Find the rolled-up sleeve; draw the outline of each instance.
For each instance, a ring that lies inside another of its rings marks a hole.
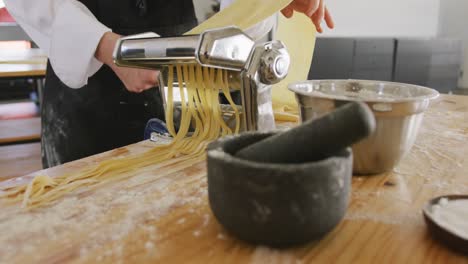
[[[74,0],[5,0],[6,7],[14,18],[20,25],[38,45],[42,49],[47,53],[51,64],[56,74],[63,83],[72,88],[79,88],[87,84],[88,78],[95,74],[103,64],[94,57],[96,49],[103,34],[111,30],[97,20],[89,10],[81,2]]]

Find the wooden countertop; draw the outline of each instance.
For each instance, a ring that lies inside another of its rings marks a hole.
[[[40,140],[41,125],[41,121],[39,117],[33,117],[35,118],[16,119],[0,120],[0,144],[19,142],[23,141],[36,140]]]
[[[417,140],[411,151],[393,172],[374,176],[354,177],[351,203],[344,219],[332,232],[319,241],[312,242],[302,247],[282,250],[246,244],[230,236],[217,222],[212,215],[208,206],[205,162],[189,162],[157,164],[133,171],[130,179],[91,190],[82,189],[68,195],[54,205],[28,212],[21,211],[18,205],[2,205],[0,217],[0,262],[23,263],[101,262],[106,263],[132,262],[137,263],[288,263],[375,263],[381,261],[391,263],[468,263],[468,257],[457,255],[429,237],[421,212],[423,205],[431,198],[439,195],[468,193],[468,97],[458,96],[442,96],[427,112]],[[154,143],[146,141],[40,172],[52,176],[78,170],[102,160],[144,151],[152,147]],[[31,180],[34,174],[0,183],[0,188]]]
[[[46,72],[47,58],[44,52],[39,49],[31,49],[27,50],[0,50],[0,78],[6,78],[29,77],[44,77]]]

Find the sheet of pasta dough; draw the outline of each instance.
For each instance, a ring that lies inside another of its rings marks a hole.
[[[315,40],[316,30],[311,20],[306,16],[296,12],[292,18],[288,19],[281,15],[279,15],[279,23],[275,38],[284,42],[291,57],[291,63],[289,72],[286,79],[275,85],[272,90],[273,104],[275,111],[284,111],[285,108],[297,111],[297,104],[295,100],[294,93],[287,89],[287,84],[294,82],[306,80],[307,78],[311,63],[315,45]]]
[[[201,24],[186,33],[187,34],[198,34],[208,29],[229,26],[236,26],[244,30],[271,16],[272,15],[287,6],[293,0],[237,0]]]

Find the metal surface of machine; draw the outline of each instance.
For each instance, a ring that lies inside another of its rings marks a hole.
[[[153,33],[148,33],[126,37],[119,40],[114,51],[114,62],[120,66],[151,69],[157,69],[161,71],[159,82],[160,90],[166,110],[167,90],[167,82],[173,82],[174,92],[174,104],[180,106],[180,93],[184,92],[185,86],[177,82],[176,73],[173,80],[168,80],[167,70],[170,65],[189,64],[198,64],[203,66],[229,70],[229,88],[236,104],[241,113],[241,130],[246,131],[258,130],[265,131],[275,128],[271,97],[271,86],[285,78],[288,72],[290,61],[289,55],[283,43],[279,41],[273,41],[257,44],[248,36],[235,26],[205,31],[199,35],[192,35],[173,37],[160,37]],[[222,106],[223,115],[232,115],[232,107],[226,104]],[[173,115],[177,120],[177,112]]]

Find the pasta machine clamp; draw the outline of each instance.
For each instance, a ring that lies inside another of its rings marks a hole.
[[[165,106],[167,99],[167,82],[173,82],[175,87],[179,88],[179,93],[184,92],[184,84],[177,84],[177,77],[172,80],[168,80],[167,70],[169,66],[185,64],[198,64],[202,66],[229,70],[229,88],[237,106],[241,111],[241,127],[243,131],[250,131],[254,130],[267,131],[275,128],[271,94],[271,86],[285,78],[289,70],[290,58],[285,45],[280,41],[271,41],[257,44],[241,30],[235,27],[228,27],[208,30],[198,35],[187,35],[175,37],[160,37],[154,33],[148,33],[130,36],[122,38],[117,42],[114,52],[114,61],[118,66],[143,68],[160,70],[160,90]],[[232,111],[227,104],[223,109],[223,114]],[[175,95],[173,100],[175,104],[180,103],[180,98]]]

